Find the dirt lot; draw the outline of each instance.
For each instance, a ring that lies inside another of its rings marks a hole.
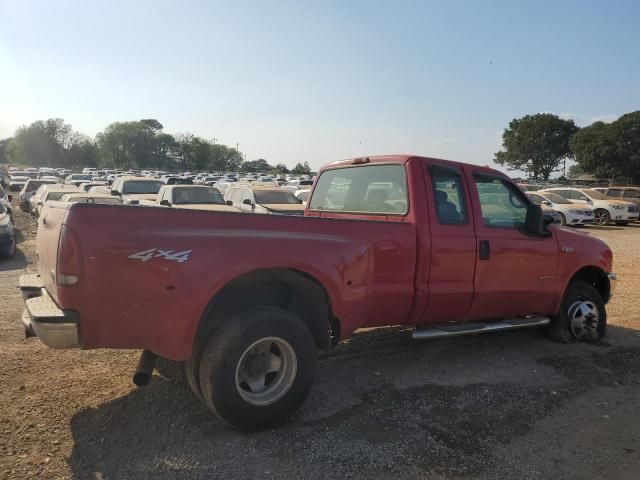
[[[474,478],[640,478],[640,306],[635,297],[640,294],[640,226],[590,228],[591,234],[608,242],[614,250],[617,274],[622,278],[616,297],[609,306],[610,326],[606,342],[596,345],[560,345],[548,341],[540,331],[524,331],[415,343],[406,332],[390,329],[360,334],[322,361],[318,380],[302,411],[286,427],[248,436],[228,430],[196,401],[183,381],[176,365],[165,364],[146,389],[136,389],[130,380],[137,360],[137,352],[93,351],[57,351],[46,348],[36,339],[24,340],[20,320],[23,304],[15,287],[19,274],[34,269],[33,223],[21,212],[15,216],[21,233],[18,257],[0,265],[0,478],[85,478],[108,479],[143,478]]]

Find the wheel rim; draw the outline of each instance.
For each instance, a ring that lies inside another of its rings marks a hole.
[[[572,335],[577,339],[597,339],[599,322],[600,317],[598,309],[594,302],[587,300],[579,300],[572,304],[569,309],[568,314],[569,321]]]
[[[566,225],[566,219],[565,215],[559,212],[560,222],[561,225]]]
[[[263,406],[276,402],[286,394],[293,384],[297,373],[297,358],[293,347],[284,339],[277,337],[265,337],[254,342],[243,352],[237,365],[235,374],[236,388],[239,394],[247,403],[258,406]]]
[[[609,219],[609,213],[604,210],[597,210],[594,215],[596,223],[600,224],[604,224],[608,223]]]

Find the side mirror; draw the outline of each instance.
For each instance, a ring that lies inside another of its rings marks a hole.
[[[535,204],[530,204],[527,209],[525,223],[523,231],[526,235],[537,237],[547,237],[552,234],[546,230],[544,216],[541,207]]]
[[[543,200],[541,203],[541,205],[547,206],[551,206],[551,202],[547,201],[548,200]]]
[[[13,195],[11,194],[7,194],[7,198],[10,203],[13,199]]]
[[[170,200],[165,199],[163,200],[161,200],[160,205],[170,207],[171,205],[172,204],[168,201]]]
[[[243,204],[253,206],[253,201],[252,203],[251,199],[244,199],[243,202]]]
[[[112,196],[120,196],[122,195],[119,191],[115,190],[111,190],[110,192]]]
[[[37,204],[37,206],[42,206],[43,204],[43,202],[42,201],[38,201]]]
[[[229,200],[226,200],[225,203],[228,206],[233,206],[233,201]]]

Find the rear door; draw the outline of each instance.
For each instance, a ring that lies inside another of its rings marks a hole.
[[[474,296],[468,319],[500,318],[533,314],[551,314],[557,299],[558,283],[556,278],[559,249],[555,229],[550,227],[551,236],[543,238],[529,236],[522,231],[529,202],[524,193],[504,177],[485,173],[470,166],[465,168],[472,192],[475,227],[478,245],[478,252],[474,282]]]
[[[433,161],[425,161],[425,174],[431,241],[430,269],[427,305],[420,324],[428,324],[464,321],[472,302],[474,288],[474,276],[476,260],[476,242],[472,212],[470,206],[470,191],[463,172],[457,164]]]

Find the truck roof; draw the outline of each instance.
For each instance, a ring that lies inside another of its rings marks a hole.
[[[464,162],[460,162],[432,157],[418,155],[404,154],[399,154],[395,155],[389,155],[371,156],[359,157],[337,161],[328,164],[321,168],[320,171],[359,164],[393,163],[405,165],[411,158],[422,158],[440,163],[460,166],[465,164]],[[503,173],[488,166],[481,166],[473,164],[474,168],[479,169],[488,173],[501,175],[507,177]]]

